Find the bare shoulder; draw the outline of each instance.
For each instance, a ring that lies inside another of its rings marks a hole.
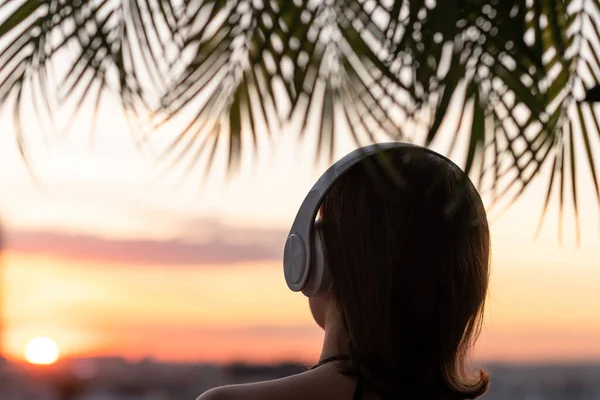
[[[219,387],[210,390],[201,395],[197,400],[268,400],[305,398],[306,389],[305,385],[312,380],[302,373],[301,374],[279,379],[254,383],[231,385]]]
[[[229,386],[224,386],[222,387],[218,387],[207,391],[198,397],[197,400],[223,400],[232,398],[231,387]]]
[[[339,375],[329,376],[325,370],[320,371],[309,371],[284,378],[256,383],[233,385],[220,387],[207,391],[196,400],[274,400],[287,399],[291,400],[300,399],[328,399],[347,398],[352,392],[354,388],[353,382]]]

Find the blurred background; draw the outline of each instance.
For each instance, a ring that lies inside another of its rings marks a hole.
[[[201,185],[198,177],[154,179],[147,161],[133,145],[115,105],[108,101],[102,106],[93,150],[86,135],[74,135],[47,145],[40,139],[30,143],[33,177],[21,158],[11,135],[2,135],[0,181],[4,236],[2,264],[2,348],[5,359],[0,376],[1,399],[194,399],[209,387],[230,383],[267,379],[294,373],[317,361],[323,336],[311,317],[305,297],[288,291],[283,278],[281,258],[286,233],[304,196],[328,163],[314,161],[312,141],[300,142],[294,137],[277,139],[253,162],[246,162],[240,173],[227,179],[218,166]],[[598,212],[592,195],[582,188],[581,244],[576,244],[572,218],[566,217],[563,243],[557,238],[558,213],[550,212],[539,237],[533,240],[545,186],[534,182],[525,196],[492,223],[493,255],[491,286],[484,329],[474,355],[491,372],[492,386],[487,399],[600,399],[600,247],[598,243]],[[356,146],[350,141],[338,145],[336,159]],[[1,115],[0,126],[10,125],[7,115]],[[78,129],[86,129],[85,115]]]
[[[109,41],[119,35],[118,23],[103,25],[121,4],[166,4],[170,2],[89,1],[81,13],[95,13],[91,25],[63,11],[65,22],[50,28],[57,39],[59,29],[78,27],[72,36],[74,52],[52,58],[63,89],[68,92],[61,112],[39,113],[40,85],[20,90],[23,79],[38,80],[46,56],[28,54],[32,48],[43,48],[38,39],[45,22],[26,30],[38,14],[54,13],[59,5],[83,3],[53,0],[44,8],[32,0],[0,2],[0,128],[0,219],[2,227],[2,255],[0,261],[0,400],[191,400],[214,386],[271,379],[296,373],[318,360],[323,334],[311,318],[306,297],[289,291],[283,278],[282,253],[288,230],[307,191],[329,164],[357,147],[349,125],[337,125],[330,159],[314,157],[324,137],[317,120],[300,133],[278,132],[241,154],[239,170],[228,170],[228,137],[234,140],[232,124],[240,130],[239,109],[230,108],[219,117],[237,114],[222,141],[218,127],[207,140],[216,143],[214,158],[205,152],[201,157],[212,169],[187,170],[186,164],[157,169],[160,150],[170,146],[189,120],[216,123],[207,109],[176,112],[181,119],[143,143],[132,132],[121,102],[137,90],[137,78],[123,73],[122,53]],[[504,212],[491,215],[493,264],[484,328],[474,352],[474,363],[491,372],[491,388],[485,400],[600,400],[600,215],[589,168],[586,154],[600,154],[592,105],[583,117],[580,103],[571,102],[570,117],[580,115],[576,130],[566,123],[561,140],[566,142],[570,131],[571,169],[558,173],[549,160],[519,199]],[[546,1],[539,19],[539,30],[528,43],[494,38],[512,34],[510,18],[496,25],[475,17],[472,41],[481,59],[491,64],[465,94],[477,100],[468,106],[466,99],[435,109],[446,116],[431,147],[464,166],[468,149],[481,145],[484,113],[495,107],[485,97],[496,90],[512,96],[506,111],[517,124],[538,108],[553,108],[537,97],[537,83],[518,79],[520,62],[540,48],[539,61],[552,70],[553,107],[573,99],[572,87],[582,99],[588,88],[600,83],[599,31],[596,27],[600,2],[594,0],[594,17],[582,12],[562,27],[572,51],[575,21],[589,21],[582,33],[590,33],[585,61],[588,69],[577,75],[568,63],[576,57],[560,51],[563,44],[549,22],[559,2]],[[409,43],[422,59],[411,59],[423,82],[432,82],[437,70],[450,70],[431,89],[440,100],[440,87],[463,93],[451,71],[468,72],[442,67],[441,52],[432,71],[423,68],[431,59],[418,28]],[[533,20],[533,1],[514,12],[494,0],[495,8],[475,2],[491,21],[502,12],[522,22]],[[190,80],[168,82],[196,97],[216,99],[229,87],[209,84],[208,94],[191,91],[200,79],[192,74]],[[450,9],[425,0],[423,10],[414,10],[421,28],[430,12],[445,22]],[[101,83],[98,93],[111,92],[104,85],[104,71],[122,91],[115,96],[88,96],[94,83]],[[560,175],[560,186],[551,187],[546,219],[535,236],[552,174]],[[140,46],[142,54],[127,54],[138,64],[168,56]],[[263,105],[277,97],[251,87],[252,109]],[[455,23],[438,35],[438,47],[456,42]],[[491,68],[503,63],[497,45],[515,57],[498,71]],[[99,43],[85,66],[78,64],[92,43]],[[67,136],[52,131],[50,121],[69,127]],[[127,26],[139,27],[134,11],[128,8]],[[147,9],[142,14],[147,27],[158,11]],[[578,202],[575,208],[569,191],[576,181]],[[276,110],[285,115],[292,105],[281,101]],[[225,23],[206,34],[209,45]],[[194,155],[198,140],[181,145]],[[187,12],[193,2],[172,1]],[[424,137],[410,132],[410,140],[423,143]],[[374,26],[387,18],[373,14]],[[381,104],[393,102],[378,91]],[[209,4],[246,4],[246,2],[203,2]],[[310,45],[293,37],[295,47]],[[79,107],[76,119],[71,122],[70,112]],[[457,151],[447,152],[454,137]],[[351,44],[364,51],[356,37]],[[415,92],[426,92],[418,81]],[[206,78],[212,84],[223,76]],[[77,103],[80,91],[87,101]],[[288,9],[282,21],[295,13]],[[360,6],[372,9],[370,0]],[[582,8],[580,0],[568,2]],[[495,135],[507,133],[494,127]]]

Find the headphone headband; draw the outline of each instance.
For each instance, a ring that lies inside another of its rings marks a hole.
[[[295,292],[303,290],[307,283],[310,273],[310,265],[314,252],[313,245],[314,223],[319,209],[325,197],[337,179],[355,165],[366,158],[384,151],[401,148],[410,149],[408,148],[422,149],[426,151],[432,151],[426,148],[408,143],[396,142],[374,144],[359,148],[348,154],[328,168],[312,187],[300,207],[289,233],[284,250],[284,273],[288,287]]]

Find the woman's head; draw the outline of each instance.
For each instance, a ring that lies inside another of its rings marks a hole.
[[[476,190],[462,171],[442,158],[422,150],[409,148],[386,151],[385,165],[373,162],[373,157],[354,166],[334,183],[321,208],[321,227],[327,260],[333,279],[334,292],[330,300],[311,298],[311,308],[316,320],[322,323],[328,308],[334,304],[341,317],[349,343],[349,349],[352,361],[345,371],[350,374],[359,372],[376,388],[383,392],[395,386],[403,392],[414,391],[414,395],[443,394],[472,398],[483,393],[488,385],[487,376],[482,373],[474,380],[465,374],[467,354],[479,331],[488,286],[490,237],[484,208]]]

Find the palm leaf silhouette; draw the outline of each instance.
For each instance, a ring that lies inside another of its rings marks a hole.
[[[382,134],[394,139],[416,140],[415,132],[422,132],[426,146],[439,139],[442,124],[453,121],[457,126],[448,151],[452,151],[459,135],[468,135],[464,168],[477,178],[477,184],[491,195],[491,209],[500,209],[518,198],[544,166],[552,166],[542,219],[553,194],[558,190],[561,218],[566,197],[571,195],[577,219],[579,200],[575,170],[586,168],[600,205],[597,162],[600,128],[595,104],[600,98],[600,0],[446,0],[337,0],[196,0],[4,0],[0,6],[0,107],[12,106],[17,134],[23,155],[27,155],[21,110],[29,103],[50,119],[62,105],[70,103],[75,116],[88,99],[97,108],[104,93],[113,93],[144,134],[169,125],[184,115],[185,122],[158,158],[169,166],[184,162],[187,172],[203,160],[207,171],[213,163],[218,142],[227,144],[229,169],[236,169],[243,151],[255,151],[259,138],[293,125],[303,132],[318,130],[317,154],[331,158],[338,135],[352,135],[358,144]],[[55,60],[68,51],[71,57],[58,83],[51,80]]]

